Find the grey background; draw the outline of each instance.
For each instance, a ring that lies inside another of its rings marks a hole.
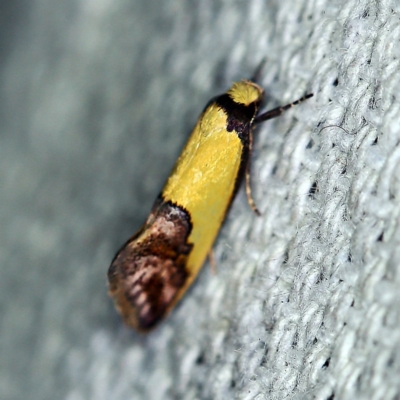
[[[264,399],[279,398],[353,399],[357,398],[392,399],[400,397],[399,233],[399,50],[400,15],[397,1],[281,1],[85,0],[3,1],[0,12],[0,236],[0,399]],[[149,336],[140,336],[123,326],[106,294],[106,271],[116,249],[141,225],[201,110],[210,97],[226,90],[232,81],[249,77],[264,56],[268,59],[260,84],[265,87],[268,107],[286,103],[312,90],[316,97],[259,128],[252,165],[253,194],[264,216],[257,218],[250,211],[242,190],[237,197],[214,249],[218,267],[214,277],[207,262],[197,281],[168,320]]]

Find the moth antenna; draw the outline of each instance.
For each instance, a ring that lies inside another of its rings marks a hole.
[[[284,106],[281,106],[273,109],[257,116],[255,118],[253,122],[254,124],[258,124],[267,120],[275,118],[281,115],[281,114],[294,106],[299,104],[312,97],[313,97],[313,93],[310,93],[291,103]]]

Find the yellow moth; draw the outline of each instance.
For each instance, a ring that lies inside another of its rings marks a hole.
[[[149,331],[167,315],[193,282],[209,253],[244,174],[246,175],[246,189],[250,205],[257,214],[258,212],[251,197],[248,161],[252,148],[252,129],[255,124],[278,116],[286,110],[312,96],[310,94],[284,107],[279,107],[262,114],[258,115],[259,106],[264,92],[257,84],[247,80],[234,83],[227,92],[211,100],[201,114],[183,151],[176,163],[159,197],[155,202],[148,218],[140,230],[126,242],[113,259],[108,272],[109,294],[114,300],[117,309],[127,324],[143,332]]]

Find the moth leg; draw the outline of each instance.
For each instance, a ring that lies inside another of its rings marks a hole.
[[[252,195],[250,180],[250,160],[247,162],[245,174],[246,182],[246,193],[248,201],[248,203],[254,213],[258,216],[262,215],[261,214],[254,202]],[[252,131],[250,131],[249,138],[249,153],[251,156],[252,152],[253,140],[253,135]]]
[[[211,248],[208,254],[210,264],[212,273],[214,275],[216,275],[217,271],[216,268],[216,264],[213,249]]]

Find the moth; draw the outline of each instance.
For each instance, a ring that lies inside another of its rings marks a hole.
[[[244,175],[246,176],[246,190],[250,206],[258,214],[250,190],[249,158],[252,152],[253,134],[253,127],[257,124],[276,117],[293,106],[313,96],[308,94],[293,103],[258,114],[263,95],[263,89],[252,81],[244,80],[239,82],[235,82],[227,92],[210,100],[200,116],[188,141],[176,163],[161,193],[155,202],[149,216],[140,230],[125,243],[115,256],[108,270],[109,292],[115,303],[117,309],[127,324],[142,332],[147,332],[156,326],[170,312],[193,282],[211,249],[235,194]]]

